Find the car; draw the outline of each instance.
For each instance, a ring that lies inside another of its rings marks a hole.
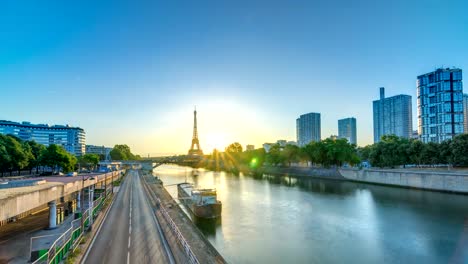
[[[69,177],[73,177],[78,175],[78,173],[76,172],[69,172],[69,174],[68,172],[66,176]]]

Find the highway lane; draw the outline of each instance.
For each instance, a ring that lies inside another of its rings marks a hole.
[[[83,263],[171,263],[173,259],[168,258],[166,251],[162,242],[158,227],[157,221],[149,204],[139,176],[137,171],[129,171],[127,178],[122,185],[112,206],[94,242],[89,250]]]

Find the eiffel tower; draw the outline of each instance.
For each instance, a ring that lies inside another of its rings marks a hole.
[[[197,125],[197,112],[195,108],[194,113],[194,120],[193,135],[191,147],[189,151],[188,150],[188,155],[193,156],[203,156],[203,152],[200,147],[198,136]]]

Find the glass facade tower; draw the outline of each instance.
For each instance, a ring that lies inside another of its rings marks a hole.
[[[309,113],[302,115],[296,119],[296,130],[297,142],[299,146],[303,146],[313,141],[317,142],[321,140],[321,120],[320,113]]]
[[[343,138],[347,139],[349,143],[353,144],[357,144],[356,125],[356,118],[352,117],[351,118],[347,118],[339,120],[338,121],[338,138]]]
[[[423,142],[437,142],[439,143],[452,138],[456,135],[463,133],[464,129],[463,91],[462,84],[462,69],[448,69],[440,69],[417,77],[417,93],[418,115],[418,131],[420,138]]]
[[[0,120],[0,134],[12,134],[25,141],[30,140],[36,141],[38,143],[47,146],[54,144],[63,146],[68,152],[77,156],[85,155],[85,131],[78,127],[74,127],[59,125],[50,126],[45,124],[33,124],[26,122],[19,123],[10,121]]]
[[[380,99],[373,101],[373,113],[374,135],[374,142],[379,142],[383,135],[390,135],[392,134],[401,137],[408,138],[412,138],[412,109],[411,96],[407,95],[398,95],[386,98],[385,97],[385,90],[382,86],[380,89]]]

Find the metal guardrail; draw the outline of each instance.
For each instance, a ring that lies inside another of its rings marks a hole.
[[[71,227],[58,237],[50,247],[46,254],[39,256],[39,258],[33,262],[33,264],[44,263],[50,264],[51,263],[60,263],[65,255],[70,249],[74,250],[78,244],[83,235],[81,228],[81,219],[83,216],[84,224],[85,226],[89,225],[89,220],[90,208],[87,208],[80,218],[76,219],[71,222]],[[95,217],[97,212],[102,206],[104,202],[103,196],[102,194],[99,198],[94,201],[95,205],[93,207],[93,217]],[[39,237],[31,237],[31,249],[32,251],[33,240],[45,237],[47,236],[41,236]]]
[[[182,246],[184,249],[185,253],[189,259],[189,262],[193,264],[200,264],[200,263],[196,257],[188,243],[184,237],[181,233],[177,226],[172,219],[167,211],[162,204],[161,200],[157,197],[156,197],[160,212],[161,212],[164,218],[169,224],[169,225],[176,236],[179,242]]]

